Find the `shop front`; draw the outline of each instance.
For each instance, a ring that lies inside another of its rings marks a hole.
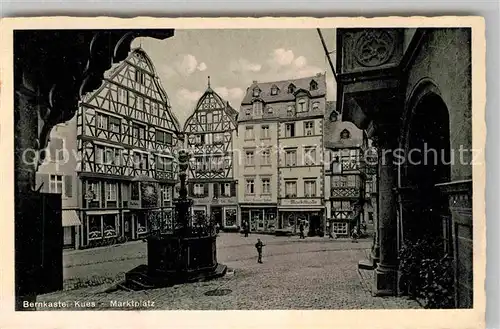
[[[115,243],[120,234],[120,218],[118,210],[107,210],[103,211],[84,211],[84,223],[83,227],[84,241],[84,245],[89,246],[95,246]]]
[[[281,230],[288,231],[292,233],[299,233],[301,222],[304,226],[304,233],[309,236],[323,236],[325,231],[324,218],[324,208],[322,200],[319,198],[314,199],[310,198],[296,199],[280,199],[280,205],[278,208],[278,228]]]
[[[63,248],[70,249],[79,249],[80,243],[79,235],[79,230],[81,226],[81,222],[76,211],[77,210],[70,209],[66,210],[62,210],[62,215],[63,237]]]
[[[241,223],[248,222],[251,232],[259,232],[274,233],[277,227],[277,210],[275,205],[241,205]]]

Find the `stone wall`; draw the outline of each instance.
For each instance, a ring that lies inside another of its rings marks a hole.
[[[409,68],[406,95],[407,103],[410,99],[412,94],[421,83],[427,81],[436,85],[448,109],[450,120],[451,149],[454,150],[454,159],[451,171],[451,181],[472,179],[471,152],[463,152],[463,161],[460,160],[460,147],[471,150],[472,144],[472,130],[471,67],[471,51],[470,47],[471,39],[470,29],[449,28],[451,29],[439,29],[431,30],[426,37],[413,65]]]

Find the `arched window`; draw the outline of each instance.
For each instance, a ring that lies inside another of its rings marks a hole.
[[[312,105],[312,109],[316,111],[319,110],[320,103],[318,102],[314,102]]]
[[[253,90],[253,96],[255,97],[259,97],[260,93],[261,90],[257,87],[256,86]]]

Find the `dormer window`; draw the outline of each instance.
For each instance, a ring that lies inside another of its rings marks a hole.
[[[290,84],[288,87],[288,93],[294,93],[296,89],[296,88],[294,84]]]
[[[254,115],[257,116],[261,116],[262,114],[262,110],[263,106],[262,102],[258,101],[255,101],[253,104]]]
[[[253,90],[253,97],[259,97],[260,93],[260,89],[257,87],[256,86]]]
[[[278,94],[278,90],[277,86],[273,86],[271,89],[271,95],[273,95],[273,96]]]
[[[334,113],[333,111],[330,117],[330,121],[333,122],[339,121],[338,120],[338,113],[334,111]]]
[[[318,85],[316,81],[312,80],[310,83],[310,89],[311,91],[316,90],[318,89]]]
[[[342,139],[349,139],[350,137],[350,132],[346,129],[345,129],[341,132],[340,137]]]
[[[308,110],[308,106],[306,99],[303,98],[299,100],[297,104],[297,112],[307,112]]]

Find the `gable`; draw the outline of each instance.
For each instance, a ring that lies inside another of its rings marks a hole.
[[[161,85],[152,61],[142,49],[134,49],[126,59],[117,66],[108,71],[108,74],[100,88],[82,99],[83,102],[104,110],[118,113],[118,114],[130,116],[131,109],[138,109],[145,112],[145,116],[151,116],[150,120],[144,120],[154,125],[158,125],[164,128],[179,131],[179,126],[177,120],[171,111],[167,95]],[[157,117],[160,120],[153,120]]]

